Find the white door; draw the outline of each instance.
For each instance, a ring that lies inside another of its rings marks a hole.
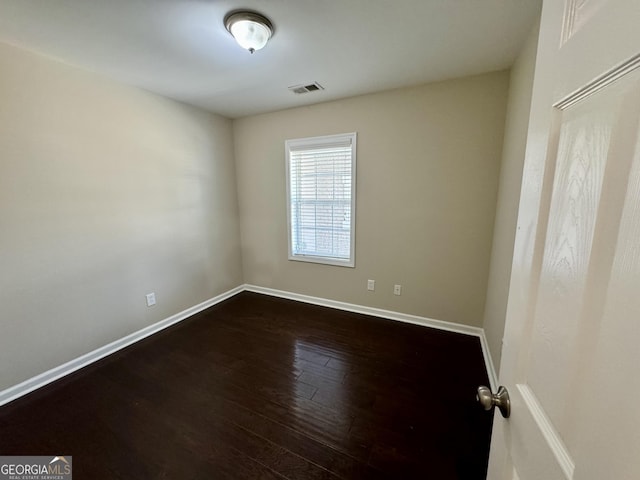
[[[546,0],[543,6],[510,291],[499,382],[508,388],[512,403],[511,419],[505,420],[496,411],[488,479],[553,480],[640,480],[640,43],[640,0]]]

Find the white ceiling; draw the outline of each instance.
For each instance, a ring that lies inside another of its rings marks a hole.
[[[541,0],[245,0],[241,3],[233,0],[0,0],[0,40],[54,57],[113,78],[232,118],[378,91],[502,69],[511,65],[538,14]],[[255,10],[269,17],[275,28],[275,35],[264,49],[252,55],[238,46],[222,25],[225,14],[240,7]],[[286,87],[318,81],[326,90],[302,95],[292,94]]]

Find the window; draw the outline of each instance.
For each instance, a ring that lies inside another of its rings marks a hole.
[[[289,242],[289,259],[350,267],[354,267],[355,198],[356,133],[290,140],[286,141]]]

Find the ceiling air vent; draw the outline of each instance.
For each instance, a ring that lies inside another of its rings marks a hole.
[[[319,83],[315,82],[307,85],[300,85],[292,86],[288,87],[290,91],[296,94],[303,94],[315,91],[324,90],[324,89]]]

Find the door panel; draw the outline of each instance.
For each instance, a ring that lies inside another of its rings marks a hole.
[[[580,326],[579,319],[583,304],[597,209],[599,203],[615,107],[601,95],[594,95],[562,113],[550,210],[542,264],[529,361],[526,381],[543,405],[553,424],[560,426],[569,392],[566,388],[571,370],[572,353],[574,346],[572,341]]]
[[[640,381],[635,369],[640,365],[640,351],[636,345],[640,337],[640,111],[640,29],[631,27],[640,17],[639,3],[631,0],[569,0],[564,6],[556,0],[544,2],[515,249],[500,378],[512,395],[512,416],[508,421],[496,417],[488,479],[514,479],[514,471],[523,480],[640,478],[640,465],[633,457],[640,449],[640,409]]]
[[[640,399],[640,378],[637,373],[640,362],[638,343],[640,336],[640,187],[640,132],[638,120],[640,109],[640,82],[636,82],[632,93],[634,97],[624,104],[629,115],[620,136],[628,137],[619,143],[623,148],[615,153],[617,173],[620,179],[619,189],[611,190],[612,204],[620,207],[618,228],[606,230],[609,243],[614,246],[603,260],[609,267],[607,286],[600,289],[599,297],[603,297],[603,307],[591,331],[582,374],[583,381],[579,385],[581,394],[584,398],[575,421],[577,456],[576,478],[595,478],[629,479],[640,478],[640,469],[637,456],[640,446],[640,410],[638,406]]]

